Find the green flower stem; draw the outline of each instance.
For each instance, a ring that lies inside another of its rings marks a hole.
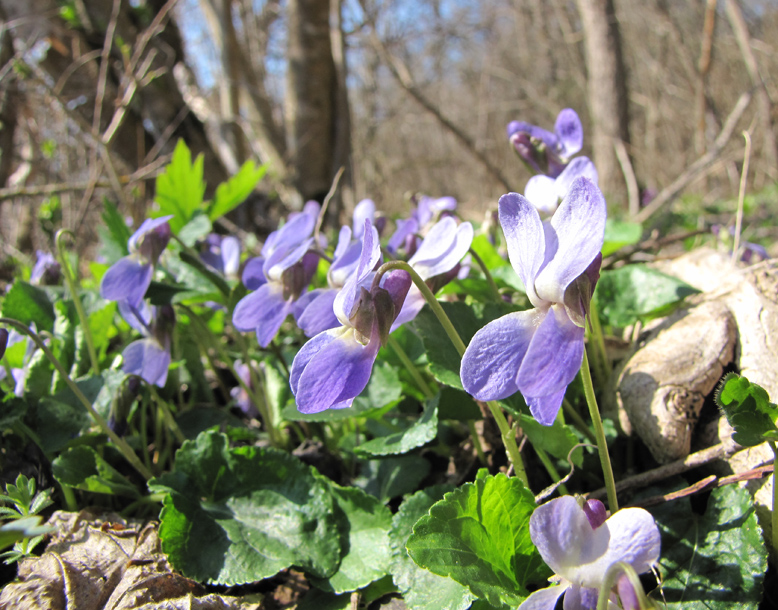
[[[601,326],[597,309],[597,304],[595,299],[591,299],[590,302],[589,316],[587,318],[590,324],[590,337],[593,341],[597,353],[596,364],[598,368],[599,375],[603,384],[607,383],[612,373],[605,345],[603,332]]]
[[[476,429],[474,420],[468,419],[467,421],[467,425],[470,432],[477,455],[479,459],[482,464],[487,465],[488,463]]]
[[[480,256],[470,247],[469,252],[471,256],[476,262],[482,271],[488,284],[489,284],[491,290],[495,301],[500,303],[502,300],[502,296],[488,268]]]
[[[611,463],[608,452],[604,429],[598,406],[596,401],[586,349],[584,349],[581,373],[586,400],[589,407],[590,415],[594,426],[594,430],[607,493],[609,507],[612,514],[619,510],[614,477]]]
[[[278,437],[278,433],[273,422],[264,396],[260,393],[258,388],[262,387],[261,381],[257,377],[248,354],[248,349],[242,336],[238,334],[236,339],[242,351],[244,362],[249,368],[251,378],[254,383],[256,390],[250,387],[235,370],[233,360],[219,340],[210,331],[202,320],[187,306],[180,304],[178,306],[185,312],[198,328],[201,337],[207,338],[225,365],[241,387],[246,392],[257,407],[262,421],[268,433],[272,446],[277,448],[282,446]]]
[[[183,433],[174,418],[168,406],[167,402],[161,399],[156,391],[156,389],[150,386],[152,394],[157,404],[162,412],[165,423],[172,432],[179,444],[183,444],[186,439]]]
[[[545,451],[537,447],[533,447],[533,448],[555,484],[560,482],[561,478],[553,463]],[[569,495],[569,492],[564,484],[559,484],[558,489],[561,495]]]
[[[653,607],[648,600],[638,575],[633,567],[626,562],[620,561],[611,565],[607,570],[600,588],[596,610],[607,610],[609,607],[609,600],[611,592],[618,582],[622,575],[628,578],[635,592],[637,599],[639,608],[651,608]]]
[[[59,361],[40,338],[39,336],[17,320],[8,318],[0,318],[0,324],[5,324],[13,327],[20,332],[30,337],[36,345],[50,361],[79,401],[83,404],[93,420],[111,440],[136,471],[148,481],[154,475],[144,465],[128,444],[111,429],[104,418],[96,411],[91,403],[72,379]]]
[[[72,488],[66,485],[57,483],[59,486],[62,493],[66,509],[71,512],[79,512],[78,503],[76,497]]]
[[[413,379],[420,391],[424,394],[427,399],[431,399],[435,396],[435,392],[429,386],[417,368],[410,359],[396,339],[389,335],[388,338],[388,343],[400,360]]]
[[[374,285],[379,285],[382,276],[388,271],[398,269],[408,272],[414,283],[420,291],[443,327],[461,358],[466,350],[466,346],[440,304],[424,281],[410,265],[403,261],[390,261],[381,266],[375,276]],[[487,404],[499,427],[505,447],[516,474],[529,489],[528,482],[522,459],[517,447],[515,435],[498,404],[494,401],[488,401]]]
[[[772,542],[774,551],[778,554],[778,487],[775,476],[775,472],[773,472],[773,501],[771,517],[772,533]],[[774,466],[778,458],[778,447],[774,441],[769,441],[770,446],[774,454]]]
[[[99,375],[100,371],[97,354],[94,343],[94,341],[86,314],[78,292],[78,283],[65,254],[65,248],[62,239],[66,234],[75,240],[74,233],[66,229],[60,229],[56,234],[55,240],[57,251],[58,259],[66,281],[70,293],[73,300],[87,347],[91,365],[94,374]]]
[[[564,412],[567,415],[572,419],[572,423],[576,428],[580,432],[590,440],[592,444],[597,444],[597,439],[580,414],[570,403],[567,399],[564,399],[562,404]]]

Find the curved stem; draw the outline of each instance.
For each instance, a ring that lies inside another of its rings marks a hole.
[[[17,320],[6,318],[0,318],[0,324],[5,324],[13,327],[20,332],[30,337],[36,345],[50,361],[79,401],[83,404],[94,421],[111,440],[131,465],[147,480],[153,477],[152,472],[146,468],[128,444],[111,429],[105,419],[97,412],[78,386],[72,379],[59,361],[35,332],[32,331],[22,323]]]
[[[378,286],[382,277],[387,271],[398,269],[408,272],[414,283],[420,291],[440,322],[449,338],[452,342],[460,357],[464,355],[466,347],[460,336],[442,307],[424,281],[410,265],[403,261],[390,261],[382,265],[377,272],[373,284]],[[517,477],[529,488],[526,473],[516,441],[515,434],[498,404],[494,401],[488,401],[487,404],[500,430],[503,442],[510,461],[512,462]]]
[[[615,513],[619,509],[612,467],[608,452],[604,429],[598,406],[596,401],[587,354],[587,350],[584,348],[581,374],[583,382],[584,392],[589,409],[597,442],[598,451],[603,473],[609,506],[611,513]]]
[[[648,600],[638,575],[633,567],[622,560],[611,565],[606,572],[600,587],[596,610],[607,610],[610,606],[610,593],[617,584],[622,576],[626,576],[630,583],[634,591],[639,608],[648,608],[652,607]]]
[[[100,374],[98,359],[90,326],[82,303],[77,291],[78,283],[76,278],[65,255],[65,248],[61,238],[65,235],[69,235],[71,239],[75,239],[74,233],[66,229],[60,229],[56,234],[55,240],[58,259],[71,295],[79,319],[86,343],[92,369],[95,376]]]
[[[410,359],[396,339],[389,334],[388,343],[400,360],[413,379],[420,391],[424,394],[427,399],[433,398],[435,393],[426,382],[417,368]]]
[[[469,250],[470,255],[477,263],[484,275],[486,280],[489,285],[494,297],[495,301],[499,302],[502,301],[502,297],[496,284],[489,270],[480,256],[476,253],[472,247]]]
[[[771,516],[772,534],[772,542],[774,551],[778,553],[778,486],[776,485],[775,472],[773,472],[773,500]],[[774,466],[778,458],[778,448],[774,441],[769,441],[770,447],[772,448],[774,455]]]

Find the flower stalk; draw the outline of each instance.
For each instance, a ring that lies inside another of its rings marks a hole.
[[[619,510],[615,482],[611,462],[609,456],[603,425],[596,399],[586,349],[584,349],[581,370],[584,392],[593,424],[596,438],[599,456],[603,472],[609,507],[612,514]]]
[[[66,256],[64,243],[62,238],[66,235],[75,240],[74,234],[69,229],[60,229],[56,234],[55,241],[57,249],[57,256],[62,270],[77,313],[86,344],[92,370],[95,375],[99,375],[100,371],[97,354],[88,318],[83,307],[78,291],[78,282]]]
[[[460,357],[464,354],[466,347],[460,336],[442,307],[424,281],[409,264],[403,261],[389,261],[381,266],[377,272],[373,283],[378,285],[382,276],[390,270],[403,270],[409,273],[413,282],[422,294],[440,322],[449,338],[452,342]],[[522,459],[516,441],[516,436],[496,401],[488,401],[486,403],[497,423],[510,461],[513,465],[517,477],[529,488],[528,482]]]
[[[63,366],[36,333],[17,320],[9,318],[0,318],[0,324],[12,326],[18,331],[30,337],[36,345],[50,361],[79,401],[83,404],[93,420],[111,440],[131,465],[147,481],[153,477],[153,473],[143,464],[128,444],[111,429],[106,421],[96,410],[67,372]]]

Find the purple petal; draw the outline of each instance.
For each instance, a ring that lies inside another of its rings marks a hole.
[[[415,318],[424,306],[426,302],[423,295],[413,283],[409,289],[407,294],[404,300],[400,311],[392,325],[390,332],[393,332],[402,325],[411,321]]]
[[[539,298],[555,303],[563,303],[564,293],[569,284],[585,271],[602,248],[607,211],[604,198],[598,187],[586,178],[581,177],[574,182],[568,194],[555,213],[549,225],[556,240],[547,240],[545,257],[548,262],[535,279],[535,289]]]
[[[563,606],[563,610],[596,610],[597,605],[599,598],[599,592],[598,588],[584,587],[573,585],[568,590],[565,596]]]
[[[400,312],[413,283],[409,273],[403,270],[393,270],[384,274],[382,278],[379,286],[388,292],[392,300],[396,314]]]
[[[561,200],[567,195],[576,179],[580,177],[588,178],[596,186],[599,178],[596,168],[591,160],[588,157],[582,156],[573,159],[555,180],[558,198]]]
[[[575,154],[581,150],[583,143],[583,128],[580,120],[577,114],[574,110],[568,108],[562,110],[557,117],[555,125],[555,132],[558,140],[559,154],[563,157],[568,157]]]
[[[589,557],[596,557],[607,551],[607,540],[597,539],[598,547],[594,543],[594,532],[587,517],[575,498],[571,496],[564,496],[545,503],[536,508],[530,519],[530,536],[547,565],[557,574],[575,583],[568,575],[568,571],[580,565]],[[604,578],[604,571],[599,577]]]
[[[301,261],[306,254],[313,245],[313,238],[308,238],[303,241],[294,248],[287,250],[280,248],[277,249],[265,260],[263,268],[264,275],[271,281],[280,281],[284,271]]]
[[[335,338],[325,344],[309,359],[295,385],[298,410],[303,413],[316,413],[335,406],[343,408],[339,403],[352,399],[359,395],[368,383],[376,356],[380,347],[380,339],[375,331],[367,345],[363,345],[356,340],[354,330],[347,328],[326,331]]]
[[[568,586],[552,586],[547,588],[536,591],[529,595],[519,607],[518,610],[554,610],[559,597],[568,590]]]
[[[535,279],[544,261],[545,243],[543,224],[536,209],[526,198],[516,193],[509,193],[501,197],[499,201],[499,219],[504,232],[510,261],[514,269],[523,282],[529,299],[536,306],[543,304],[536,293],[535,284]]]
[[[167,223],[170,219],[174,217],[173,215],[162,216],[162,217],[146,219],[130,238],[128,241],[128,247],[131,253],[137,250],[138,244],[142,236]]]
[[[357,239],[361,238],[364,233],[365,221],[367,219],[373,222],[375,218],[376,208],[375,203],[370,199],[363,199],[355,206],[352,217],[352,222],[354,238]]]
[[[126,300],[132,305],[137,307],[142,300],[151,282],[154,270],[150,264],[143,264],[134,256],[128,256],[119,260],[107,270],[101,281],[100,293],[103,298],[114,301]]]
[[[339,236],[337,245],[333,255],[333,263],[344,255],[351,243],[352,232],[350,228],[344,225],[341,228],[339,232]]]
[[[554,572],[578,586],[598,589],[608,569],[615,563],[623,561],[632,566],[638,574],[645,572],[659,559],[660,545],[660,534],[652,516],[642,508],[628,508],[620,510],[608,519],[597,529],[593,530],[583,509],[573,497],[565,496],[542,505],[535,510],[530,520],[530,535],[544,560]]]
[[[336,315],[343,325],[347,325],[359,292],[359,287],[369,273],[371,273],[381,257],[380,245],[376,229],[366,220],[366,226],[363,238],[362,249],[359,263],[356,271],[352,273],[336,297],[333,307]]]
[[[122,353],[123,361],[122,369],[125,373],[138,375],[149,383],[162,388],[165,384],[172,356],[154,339],[142,339],[129,344]]]
[[[509,314],[491,322],[478,331],[473,337],[464,354],[461,365],[461,376],[464,389],[478,400],[497,400],[508,397],[518,390],[516,378],[536,328],[538,319],[543,313],[535,309]]]
[[[292,312],[293,306],[292,300],[284,300],[282,286],[276,283],[267,283],[254,292],[241,299],[236,306],[233,315],[233,324],[236,329],[243,331],[256,330],[259,343],[261,347],[265,347],[272,341],[286,317]]]
[[[297,319],[297,324],[309,338],[328,330],[341,326],[340,323],[334,313],[333,308],[333,304],[338,291],[334,289],[326,289],[319,291],[313,291],[318,293],[315,298],[311,300]]]
[[[326,345],[334,340],[340,335],[341,329],[334,329],[329,332],[324,332],[317,335],[307,342],[303,346],[294,358],[290,372],[290,386],[293,396],[297,394],[299,380],[304,370],[312,358]]]
[[[398,219],[396,222],[396,230],[390,238],[387,244],[387,250],[394,255],[403,245],[408,237],[417,233],[420,229],[419,225],[416,219],[412,218],[407,219]]]
[[[241,249],[240,242],[236,237],[230,236],[226,236],[222,239],[221,246],[221,256],[223,263],[223,271],[226,276],[231,277],[236,276],[240,265],[240,255]]]
[[[266,283],[267,279],[264,274],[263,270],[264,264],[264,258],[260,257],[255,257],[248,260],[244,267],[241,278],[243,284],[250,290],[256,290],[262,285]]]
[[[548,426],[553,425],[564,398],[566,391],[566,387],[558,392],[538,397],[533,397],[524,395],[525,400],[530,410],[531,415],[541,424]]]
[[[563,307],[552,307],[535,331],[516,379],[517,384],[523,395],[533,397],[542,397],[562,392],[575,377],[582,363],[584,344],[584,329],[574,324],[569,318]]]
[[[457,226],[455,220],[451,217],[447,217],[437,223],[433,226],[416,252],[409,262],[424,280],[448,272],[459,263],[469,249],[473,238],[473,227],[468,221]]]
[[[135,330],[145,335],[149,333],[149,326],[151,325],[153,314],[152,309],[144,299],[137,307],[132,305],[128,301],[124,300],[118,302],[118,309],[120,314],[129,325]]]
[[[308,213],[300,213],[292,217],[291,214],[287,223],[282,227],[269,235],[264,244],[261,252],[264,258],[268,258],[275,252],[280,249],[286,251],[293,249],[310,236],[315,228],[316,216]]]
[[[596,529],[602,525],[608,518],[608,514],[604,504],[599,500],[595,499],[591,499],[584,502],[583,507],[582,507],[593,529]]]

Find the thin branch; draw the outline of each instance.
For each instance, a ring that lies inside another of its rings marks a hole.
[[[636,222],[644,222],[666,204],[674,200],[686,186],[701,174],[710,164],[714,162],[730,139],[738,122],[748,106],[752,98],[751,92],[747,91],[741,95],[725,122],[710,150],[700,157],[674,180],[671,184],[664,188],[654,200],[633,217]]]

